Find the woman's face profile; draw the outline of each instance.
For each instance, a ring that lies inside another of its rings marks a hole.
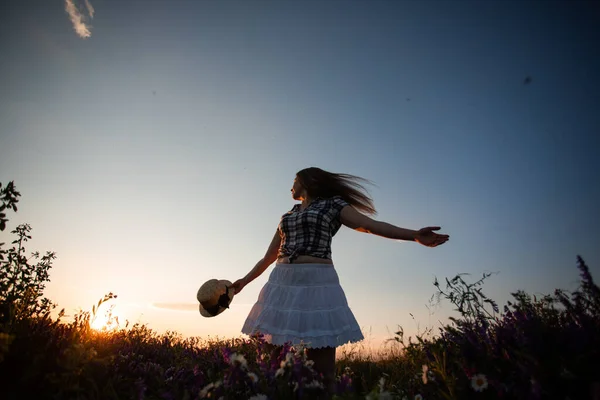
[[[304,189],[300,183],[298,179],[298,177],[297,176],[294,180],[293,185],[291,191],[293,200],[302,200],[304,197]]]

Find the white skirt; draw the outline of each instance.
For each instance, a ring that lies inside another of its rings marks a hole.
[[[290,342],[294,345],[302,343],[307,347],[315,348],[340,346],[349,342],[355,342],[365,339],[349,306],[334,266],[330,264],[276,264],[243,326],[242,332],[249,335],[261,333],[267,342],[278,345]]]

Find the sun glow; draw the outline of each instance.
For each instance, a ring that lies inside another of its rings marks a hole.
[[[115,309],[114,305],[109,306],[101,305],[97,311],[95,316],[92,317],[90,324],[91,328],[98,331],[108,331],[116,329],[123,321],[119,314]]]

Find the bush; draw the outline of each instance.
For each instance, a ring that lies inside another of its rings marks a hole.
[[[446,292],[440,288],[437,280],[433,283],[438,289],[438,298],[443,298],[454,304],[461,317],[451,319],[451,323],[440,328],[440,336],[430,340],[419,338],[417,342],[408,345],[406,351],[409,359],[418,360],[424,355],[423,365],[427,372],[423,372],[421,393],[427,393],[435,397],[456,399],[475,398],[589,398],[600,379],[600,374],[596,366],[600,349],[600,289],[594,283],[587,266],[581,257],[577,257],[581,278],[581,286],[572,295],[557,289],[553,296],[533,297],[521,291],[512,294],[515,301],[509,302],[500,316],[496,304],[484,295],[480,287],[489,274],[473,284],[467,284],[459,274],[451,280],[446,280]],[[491,311],[486,310],[485,305],[491,306]]]

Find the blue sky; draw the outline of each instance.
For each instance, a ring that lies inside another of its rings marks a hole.
[[[1,11],[0,182],[14,180],[23,197],[9,228],[26,221],[34,227],[30,250],[54,250],[58,254],[46,294],[69,311],[89,307],[110,290],[119,295],[115,307],[124,318],[191,335],[236,336],[270,269],[237,296],[231,309],[217,318],[204,319],[193,309],[197,287],[210,278],[235,280],[245,275],[264,254],[281,215],[294,205],[289,191],[296,171],[311,166],[363,176],[377,184],[371,190],[380,219],[409,229],[438,224],[452,239],[435,250],[342,229],[334,239],[333,256],[344,290],[359,322],[377,343],[402,325],[407,333],[420,329],[452,314],[447,303],[430,316],[425,306],[434,291],[433,278],[453,277],[457,273],[499,272],[486,281],[485,292],[502,304],[518,289],[547,294],[556,288],[575,289],[578,279],[576,256],[581,255],[600,280],[599,219],[600,82],[599,7],[591,2],[513,1],[305,1],[187,1],[115,2],[91,0],[93,19],[84,1],[72,3],[90,37],[80,37],[63,1],[6,4]],[[188,304],[179,311],[152,307],[154,303]]]

